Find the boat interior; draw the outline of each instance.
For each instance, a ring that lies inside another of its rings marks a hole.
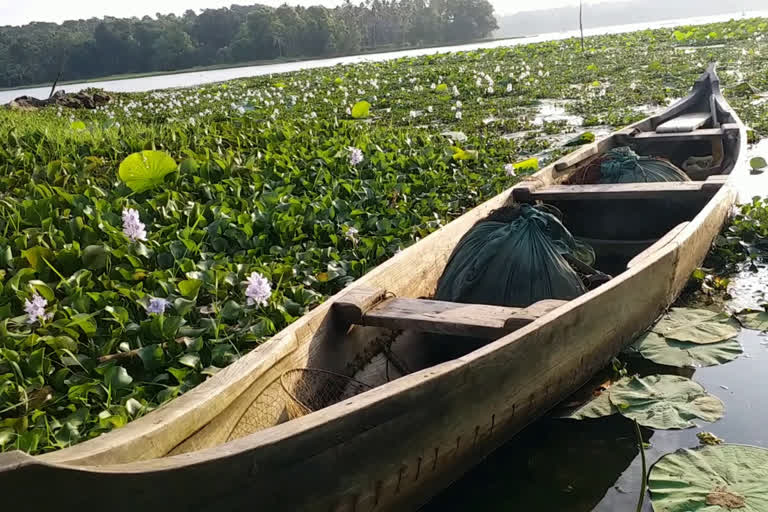
[[[513,203],[545,203],[561,210],[563,223],[573,235],[595,248],[597,270],[615,276],[633,266],[673,239],[697,215],[725,183],[739,156],[742,134],[739,123],[720,96],[715,74],[703,75],[691,95],[661,113],[578,150],[513,187],[510,197]],[[243,412],[229,436],[231,440],[312,412],[403,376],[461,356],[526,325],[567,302],[560,300],[544,300],[523,308],[432,301],[430,296],[398,297],[392,290],[355,285],[333,303],[329,316],[336,327],[311,341],[305,368],[295,368],[278,375]],[[610,149],[624,146],[630,148],[639,155],[663,159],[684,170],[690,181],[601,184],[590,178],[589,165]],[[199,447],[196,442],[183,443],[172,453],[183,453]],[[437,277],[423,288],[435,290]]]

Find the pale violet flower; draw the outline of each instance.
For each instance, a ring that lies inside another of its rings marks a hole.
[[[418,118],[419,114],[417,111],[411,110],[409,114],[412,119]]]
[[[516,170],[514,164],[506,164],[504,167],[505,173],[509,176],[516,176]]]
[[[130,241],[145,241],[147,233],[146,234],[145,226],[140,220],[138,211],[134,209],[128,208],[123,210],[122,214],[123,228],[123,232]]]
[[[492,87],[488,87],[487,92],[489,95],[493,95],[494,93],[494,88],[491,86]]]
[[[170,305],[169,301],[163,298],[151,297],[148,305],[146,309],[149,314],[163,314]]]
[[[358,241],[358,237],[359,231],[357,228],[353,227],[348,227],[347,232],[346,230],[345,236],[356,245]]]
[[[458,87],[454,85],[452,89],[452,92],[455,97],[459,96],[460,94]]]
[[[431,105],[427,107],[427,109],[429,113],[433,113],[433,105],[432,107]]]
[[[461,111],[457,111],[455,115],[455,117],[457,120],[461,120],[463,116]]]
[[[459,109],[462,108],[463,105],[461,101],[457,101],[455,106]]]
[[[27,323],[31,324],[40,321],[51,318],[53,314],[46,314],[45,309],[48,303],[46,299],[45,299],[35,292],[32,297],[32,300],[25,299],[24,309],[28,316]]]
[[[507,84],[506,91],[507,93],[511,93],[513,89],[513,86],[511,82]]]
[[[259,305],[263,306],[267,305],[272,292],[270,283],[265,277],[257,272],[252,272],[250,276],[247,279],[247,287],[245,293],[248,305]]]
[[[355,166],[363,162],[364,158],[363,152],[359,148],[351,147],[349,149],[349,161],[351,165]]]

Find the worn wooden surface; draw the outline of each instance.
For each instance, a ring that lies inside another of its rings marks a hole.
[[[517,329],[534,321],[539,317],[555,308],[565,304],[565,301],[556,301],[550,300],[535,304],[529,308],[516,308],[474,304],[465,304],[442,301],[402,298],[391,298],[366,311],[358,323],[368,326],[381,327],[395,330],[400,329],[451,335],[492,339],[497,339]]]
[[[656,131],[658,133],[673,133],[690,132],[701,127],[709,121],[712,116],[710,112],[698,112],[679,116],[657,126]]]
[[[689,220],[678,225],[661,238],[655,242],[632,259],[627,264],[627,268],[631,268],[646,259],[653,256],[657,251],[664,247],[676,238],[690,223]]]
[[[695,200],[697,196],[713,196],[722,184],[718,180],[699,182],[662,182],[574,185],[555,185],[534,190],[526,193],[532,200],[549,201],[584,200],[621,200],[644,199],[684,199],[688,197]],[[515,190],[515,199],[521,198]]]

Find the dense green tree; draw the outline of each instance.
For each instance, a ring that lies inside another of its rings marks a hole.
[[[282,5],[276,8],[260,5],[233,5],[229,8],[208,9],[198,14],[189,9],[182,16],[158,14],[152,17],[122,19],[112,18],[67,21],[61,24],[35,22],[22,27],[0,26],[0,88],[52,81],[61,70],[66,81],[122,73],[181,69],[192,66],[274,59],[281,56],[310,57],[351,54],[360,51],[471,40],[486,37],[497,27],[491,4],[486,0],[364,0],[357,5],[348,0],[344,4],[333,9],[316,6],[307,8]]]

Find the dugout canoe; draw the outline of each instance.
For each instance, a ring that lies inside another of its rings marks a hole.
[[[115,510],[242,510],[352,512],[415,510],[531,422],[541,416],[583,384],[656,319],[678,296],[692,272],[702,261],[734,206],[738,178],[746,173],[746,129],[721,94],[713,67],[697,80],[691,94],[664,111],[576,151],[473,210],[389,260],[197,388],[120,429],[72,447],[34,458],[19,452],[0,453],[0,493],[5,503],[34,503],[37,509],[80,510],[96,504]],[[420,299],[431,296],[451,252],[468,229],[491,212],[512,202],[549,202],[564,211],[566,227],[595,246],[599,268],[610,269],[615,278],[572,301],[544,301],[524,309],[448,303]],[[639,153],[663,156],[679,166],[690,156],[712,156],[709,168],[685,182],[604,185],[570,184],[587,160],[619,145],[630,145]],[[467,336],[470,341],[448,360],[434,361],[429,344],[435,333]],[[343,389],[331,389],[335,378],[344,381]],[[311,405],[318,397],[326,399],[329,404]]]

